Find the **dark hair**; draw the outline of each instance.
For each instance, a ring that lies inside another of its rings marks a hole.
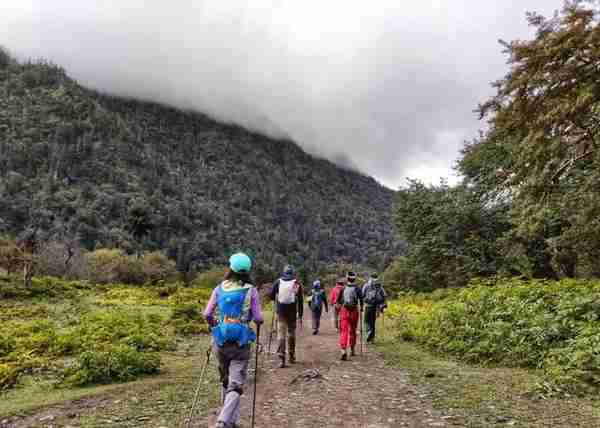
[[[244,284],[250,284],[254,285],[249,273],[244,272],[242,273],[237,273],[230,269],[227,269],[226,274],[225,272],[224,280],[228,280],[233,281],[240,282]]]

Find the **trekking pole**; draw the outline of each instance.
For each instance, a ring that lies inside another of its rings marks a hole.
[[[267,349],[267,353],[270,354],[271,345],[274,331],[275,319],[276,319],[275,314],[275,309],[273,309],[273,313],[272,315],[270,331],[269,336],[268,344]]]
[[[206,351],[206,360],[201,372],[192,403],[186,422],[186,428],[192,428],[192,422],[196,407],[198,403],[201,387],[202,389],[202,384],[205,374],[210,362],[210,358],[212,349],[212,341],[210,341]]]
[[[360,348],[361,356],[363,353],[363,310],[362,305],[360,308]]]
[[[251,423],[251,427],[254,428],[255,424],[255,416],[256,400],[256,396],[258,377],[258,352],[255,352],[255,367],[254,376],[253,395],[252,412]],[[257,337],[256,342],[258,345],[260,338],[260,329],[261,325],[257,323]]]

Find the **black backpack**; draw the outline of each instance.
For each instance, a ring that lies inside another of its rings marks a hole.
[[[380,305],[384,303],[385,299],[384,293],[382,288],[380,284],[376,283],[372,283],[367,287],[364,298],[366,304],[371,305]]]

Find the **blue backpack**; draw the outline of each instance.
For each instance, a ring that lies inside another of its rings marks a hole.
[[[313,311],[317,311],[321,309],[323,302],[325,298],[325,292],[322,290],[315,290],[312,295],[311,302],[311,308]]]

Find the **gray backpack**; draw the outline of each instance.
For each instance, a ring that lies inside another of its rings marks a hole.
[[[348,309],[355,309],[359,303],[359,292],[357,286],[350,286],[346,285],[343,291],[342,296],[342,305]]]
[[[385,299],[384,293],[382,288],[379,283],[371,283],[366,289],[364,299],[366,304],[371,305],[380,305],[384,303]]]

